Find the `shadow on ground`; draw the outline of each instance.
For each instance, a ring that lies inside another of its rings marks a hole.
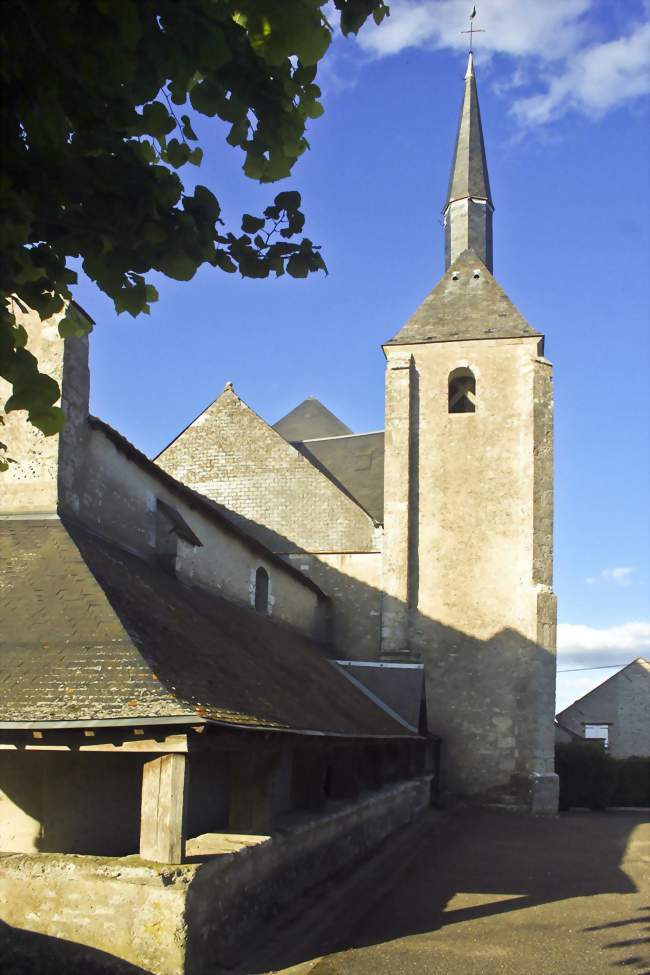
[[[516,914],[525,909],[602,894],[635,894],[638,889],[621,866],[632,831],[646,819],[640,814],[574,812],[542,819],[500,810],[462,810],[453,815],[444,829],[431,829],[417,845],[393,865],[392,875],[378,885],[370,877],[364,907],[359,911],[359,890],[354,891],[354,902],[346,904],[344,888],[333,910],[335,916],[354,919],[347,931],[342,927],[281,951],[280,956],[259,957],[239,970],[252,974],[280,970],[309,959],[350,949],[367,948],[448,929],[464,922]],[[611,923],[579,928],[580,932],[599,931],[612,927],[612,934],[620,930],[622,937],[600,947],[608,949],[602,965],[638,971],[644,955],[645,938],[624,938],[626,927],[650,922],[650,910],[634,911],[634,918],[613,918]],[[325,975],[331,971],[326,960],[316,968]],[[348,969],[331,966],[332,975]]]
[[[111,954],[59,938],[17,929],[0,921],[0,969],[3,975],[66,975],[71,972],[82,972],[86,975],[149,975],[144,969],[120,960]]]

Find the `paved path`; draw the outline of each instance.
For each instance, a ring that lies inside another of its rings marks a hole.
[[[396,871],[394,884],[369,911],[345,943],[346,949],[295,970],[316,975],[603,975],[627,972],[637,975],[650,975],[650,823],[644,814],[574,812],[550,819],[537,819],[501,811],[473,811],[454,817],[452,826],[428,833],[418,845],[415,858],[401,874]]]

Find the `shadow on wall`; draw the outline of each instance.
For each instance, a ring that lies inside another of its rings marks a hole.
[[[482,640],[429,617],[418,611],[418,544],[413,534],[410,543],[410,590],[407,604],[392,599],[391,614],[394,618],[409,610],[409,649],[425,666],[429,731],[443,740],[442,790],[466,797],[477,795],[503,802],[526,803],[529,772],[552,773],[554,769],[555,654],[511,628],[505,628]],[[339,659],[371,659],[379,656],[379,645],[369,654],[365,644],[360,654],[354,642],[356,632],[368,625],[377,631],[377,645],[381,630],[382,590],[348,575],[297,547],[291,540],[273,532],[272,549],[282,555],[295,554],[291,564],[310,567],[305,573],[332,597],[333,611],[329,627],[328,654]],[[254,537],[269,543],[269,530],[219,504],[222,513]],[[350,627],[342,630],[336,623],[337,608],[353,621]],[[540,622],[546,626],[545,641],[555,640],[541,606]],[[414,477],[413,494],[418,494],[417,481]],[[468,614],[472,611],[468,584]]]
[[[0,964],[3,975],[71,975],[75,973],[82,975],[150,975],[146,970],[123,961],[111,954],[73,942],[12,927],[0,921]]]

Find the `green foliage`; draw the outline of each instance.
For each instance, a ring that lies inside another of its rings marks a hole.
[[[650,806],[650,757],[631,757],[616,760],[618,774],[616,788],[612,800],[612,805],[623,806]]]
[[[60,429],[63,420],[55,381],[40,373],[14,315],[15,300],[35,310],[43,320],[68,308],[59,328],[63,336],[81,334],[89,326],[68,305],[76,276],[67,266],[71,258],[80,259],[85,272],[114,302],[117,312],[148,313],[157,296],[145,275],[155,270],[178,280],[190,280],[202,264],[256,279],[286,273],[301,278],[326,267],[317,247],[309,239],[294,240],[305,224],[298,192],[280,193],[262,216],[244,215],[241,234],[226,229],[217,197],[204,185],[188,192],[179,174],[186,165],[200,166],[202,154],[189,111],[227,122],[227,142],[242,151],[244,173],[266,183],[286,177],[307,146],[306,123],[323,113],[315,72],[331,41],[332,31],[324,16],[324,0],[8,0],[0,26],[0,116],[3,138],[0,166],[0,374],[14,386],[5,410],[27,409],[30,421],[48,435]],[[378,24],[389,11],[382,0],[335,0],[343,34],[358,31],[370,15]]]
[[[560,787],[560,809],[568,809],[572,806],[584,806],[596,810],[605,809],[610,803],[617,783],[617,769],[615,760],[608,754],[600,743],[576,740],[568,743],[557,744],[555,748],[555,769],[559,777]]]

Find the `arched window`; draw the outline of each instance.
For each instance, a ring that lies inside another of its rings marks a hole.
[[[255,578],[255,587],[254,602],[255,610],[260,613],[267,614],[268,610],[269,586],[269,576],[266,570],[262,567],[257,568]]]
[[[460,367],[450,372],[448,383],[448,412],[456,414],[461,413],[474,413],[476,409],[476,384],[474,375],[470,369],[465,367]]]

